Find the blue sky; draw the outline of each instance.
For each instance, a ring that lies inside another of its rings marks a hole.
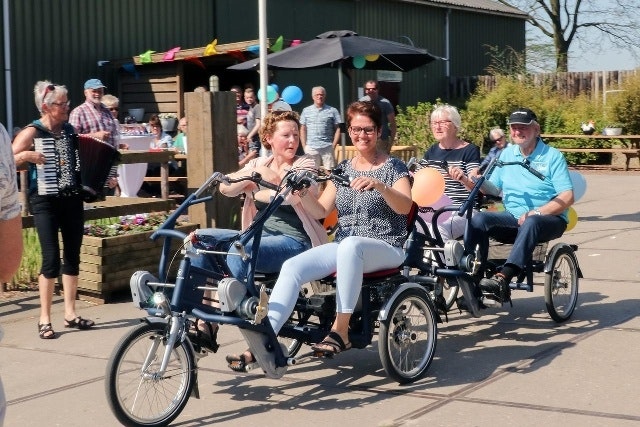
[[[640,61],[636,59],[640,52],[638,49],[625,49],[609,46],[604,46],[601,52],[592,54],[576,46],[571,46],[574,48],[570,50],[569,63],[569,71],[602,71],[625,70],[631,70],[640,67]],[[597,36],[590,36],[590,39],[594,40],[594,44],[599,42]],[[635,52],[636,58],[632,57]]]
[[[603,36],[601,32],[595,29],[581,28],[580,35],[584,42],[580,44],[580,40],[574,39],[571,46],[569,57],[569,71],[597,71],[630,70],[640,67],[640,49],[621,48],[613,46],[607,38]],[[585,9],[605,9],[611,6],[610,0],[585,0],[580,12],[586,15]],[[540,31],[527,23],[527,40]],[[550,38],[544,36],[540,39],[546,44],[552,42]],[[629,0],[630,5],[638,0]],[[567,0],[572,6],[574,1]],[[637,9],[630,13],[638,13]]]

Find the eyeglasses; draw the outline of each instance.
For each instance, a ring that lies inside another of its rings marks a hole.
[[[67,102],[51,102],[52,105],[55,105],[61,107],[69,107],[71,103],[70,101],[65,101]]]
[[[365,92],[375,91],[379,90],[376,88],[365,88],[365,90],[364,88]]]
[[[364,131],[365,134],[370,135],[374,133],[377,127],[373,126],[363,127],[359,127],[355,126],[357,127],[349,127],[349,131],[353,134],[358,135],[362,132]]]
[[[503,137],[500,137],[496,139],[493,139],[492,142],[495,143],[501,141],[504,137],[505,139],[504,135]]]
[[[51,84],[45,88],[45,90],[42,99],[42,103],[45,103],[46,96],[51,92],[54,92],[55,90],[55,85]]]
[[[441,120],[439,121],[433,121],[431,122],[431,126],[435,127],[440,126],[444,127],[450,125],[448,124],[453,123],[449,120]]]
[[[149,126],[153,129],[161,129],[162,126],[160,125],[151,125]]]
[[[110,107],[109,110],[112,111],[119,111],[119,108],[117,107]]]

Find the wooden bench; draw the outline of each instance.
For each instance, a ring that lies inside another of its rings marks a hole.
[[[630,160],[634,158],[640,158],[640,135],[588,135],[580,134],[576,135],[568,134],[542,134],[541,136],[545,141],[552,142],[558,140],[571,140],[590,141],[599,140],[614,141],[622,146],[618,148],[590,148],[586,147],[578,148],[567,148],[555,147],[560,151],[566,153],[583,153],[587,154],[596,153],[607,153],[624,155],[626,160],[625,163],[625,171],[629,171]]]
[[[635,149],[613,148],[609,149],[599,148],[558,148],[559,151],[567,153],[584,153],[588,154],[593,153],[603,153],[620,154],[626,156],[625,167],[625,171],[629,171],[630,160],[633,158],[640,158],[640,149]]]

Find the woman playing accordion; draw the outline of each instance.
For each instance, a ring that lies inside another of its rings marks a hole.
[[[68,123],[69,105],[66,87],[41,80],[35,85],[34,94],[35,104],[41,114],[40,118],[20,131],[13,143],[14,158],[19,169],[28,169],[30,180],[28,191],[30,206],[42,251],[42,267],[38,278],[41,308],[37,334],[43,339],[51,339],[56,337],[51,319],[51,306],[55,281],[61,272],[64,295],[64,326],[68,328],[87,329],[93,326],[95,322],[78,316],[75,306],[78,281],[80,254],[84,228],[84,208],[78,145],[73,126]],[[61,232],[63,249],[61,262],[58,232]],[[43,178],[38,182],[39,171]]]

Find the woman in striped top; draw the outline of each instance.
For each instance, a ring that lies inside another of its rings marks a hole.
[[[466,200],[474,184],[470,177],[475,175],[478,171],[480,160],[480,150],[475,144],[459,139],[458,132],[461,128],[461,116],[455,107],[448,105],[439,105],[431,114],[430,122],[431,130],[438,143],[433,145],[426,151],[424,158],[443,175],[445,182],[445,194],[452,200],[454,205],[459,206]],[[457,239],[463,236],[466,224],[466,217],[461,217],[457,215],[453,215],[442,223],[438,227],[443,240]]]

